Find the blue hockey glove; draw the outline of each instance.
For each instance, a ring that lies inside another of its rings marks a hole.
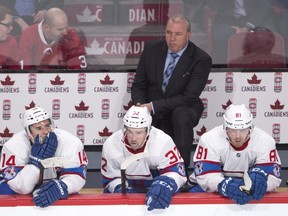
[[[122,188],[121,184],[120,184],[116,186],[114,190],[114,193],[122,193]],[[136,193],[136,190],[135,190],[129,186],[127,187],[126,188],[126,193]]]
[[[267,189],[267,185],[268,175],[266,172],[259,168],[252,168],[248,173],[249,176],[252,181],[252,185],[251,190],[253,199],[258,200],[262,199],[262,198],[266,193]]]
[[[56,134],[54,132],[50,132],[47,136],[42,144],[40,143],[41,138],[38,134],[36,138],[35,139],[33,146],[32,144],[31,152],[29,156],[29,164],[33,164],[38,167],[40,168],[42,167],[41,162],[41,160],[49,158],[54,156],[58,145],[58,142]]]
[[[150,211],[154,209],[164,209],[168,207],[169,207],[170,203],[171,203],[173,194],[177,191],[177,185],[174,179],[170,178],[166,176],[157,176],[159,177],[155,177],[150,189],[149,190],[146,195],[146,204],[148,207],[148,211]]]
[[[251,200],[252,200],[252,196],[251,196],[244,192],[239,189],[239,185],[240,186],[244,185],[244,181],[243,179],[239,179],[230,177],[229,178],[225,178],[218,186],[218,190],[221,195],[224,196],[228,197],[233,200],[236,204],[243,205],[247,203]]]
[[[36,206],[43,208],[49,206],[55,202],[60,199],[66,199],[68,196],[67,185],[63,182],[61,180],[57,180],[53,179],[46,183],[45,183],[38,189],[33,192],[33,200]]]

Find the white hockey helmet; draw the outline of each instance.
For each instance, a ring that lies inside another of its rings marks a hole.
[[[235,105],[231,104],[230,106],[226,108],[226,111],[224,115],[223,114],[224,122],[224,129],[226,130],[227,128],[236,129],[241,129],[250,128],[251,131],[253,128],[253,124],[252,122],[253,116],[248,108],[243,104],[239,105]]]
[[[28,134],[30,138],[31,136],[31,135],[30,131],[29,126],[35,123],[36,123],[49,119],[53,129],[54,125],[53,121],[50,116],[48,112],[42,108],[40,107],[35,107],[30,109],[29,109],[24,112],[23,115],[22,121],[22,125],[26,131],[27,135]]]
[[[124,117],[123,120],[124,126],[134,128],[143,128],[147,127],[149,131],[151,127],[152,119],[152,118],[147,108],[146,107],[142,107],[136,106],[133,105],[127,112]]]

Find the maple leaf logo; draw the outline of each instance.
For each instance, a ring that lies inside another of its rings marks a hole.
[[[25,106],[26,111],[27,110],[35,107],[36,105],[33,100],[29,105],[30,106]]]
[[[106,125],[102,132],[98,132],[99,136],[104,137],[108,137],[113,134],[113,132],[109,132],[109,129],[107,127]]]
[[[57,75],[54,80],[50,80],[50,83],[53,85],[63,85],[65,81],[63,79],[62,81],[59,75]]]
[[[10,86],[14,85],[15,81],[12,81],[9,75],[7,75],[5,79],[5,81],[2,81],[1,79],[1,84],[4,86]]]
[[[2,134],[0,131],[0,137],[5,138],[11,138],[12,137],[14,133],[10,133],[10,130],[6,127],[3,132]]]
[[[105,50],[105,47],[100,47],[100,44],[95,38],[90,45],[89,47],[85,47],[85,50],[88,55],[94,55],[98,54],[96,55],[104,54]]]
[[[82,15],[76,14],[77,19],[78,21],[83,23],[84,22],[93,22],[97,20],[97,15],[92,15],[92,13],[88,6],[86,6],[86,7],[82,13]]]
[[[199,129],[201,130],[196,132],[198,136],[200,136],[204,134],[207,130],[205,126],[203,125],[201,129]]]
[[[75,109],[78,111],[87,111],[89,107],[90,106],[85,106],[85,102],[84,104],[83,99],[79,104],[79,106],[75,106]]]
[[[107,74],[104,79],[105,80],[100,80],[100,83],[103,85],[112,85],[114,82],[114,80],[110,80],[110,78],[108,74]]]
[[[132,101],[131,99],[127,105],[123,105],[124,110],[127,111],[129,110],[132,105]]]
[[[247,82],[250,84],[260,84],[261,83],[261,79],[258,79],[255,73],[252,77],[252,79],[247,79]]]
[[[207,83],[208,85],[212,83],[212,79],[209,80],[208,78],[206,85]]]
[[[275,105],[270,105],[271,109],[276,110],[282,110],[284,107],[284,105],[281,105],[280,101],[277,99],[275,103],[273,104]]]
[[[222,105],[222,107],[225,111],[226,109],[226,108],[232,104],[231,100],[229,99],[226,104],[227,105]]]

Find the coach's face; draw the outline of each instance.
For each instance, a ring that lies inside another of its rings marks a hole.
[[[187,25],[185,22],[175,22],[169,21],[167,24],[165,33],[165,37],[168,48],[173,52],[177,52],[183,49],[187,44],[191,35],[191,32],[188,32]]]

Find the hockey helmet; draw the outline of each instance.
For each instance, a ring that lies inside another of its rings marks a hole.
[[[223,117],[224,119],[224,129],[226,130],[227,128],[236,129],[243,129],[248,128],[252,129],[253,128],[253,124],[252,122],[253,116],[248,108],[243,104],[239,105],[235,105],[231,104],[230,106],[226,108],[226,111]]]
[[[52,129],[54,126],[53,122],[50,116],[47,111],[40,107],[35,107],[33,108],[26,110],[27,111],[23,113],[22,124],[22,125],[26,131],[27,135],[28,134],[30,138],[31,136],[29,126],[35,123],[36,123],[49,119],[51,126],[52,124]]]
[[[147,127],[149,132],[151,126],[152,120],[152,118],[147,108],[146,107],[142,107],[136,106],[133,105],[127,112],[124,117],[123,120],[123,122],[126,127],[137,128],[143,128]]]

